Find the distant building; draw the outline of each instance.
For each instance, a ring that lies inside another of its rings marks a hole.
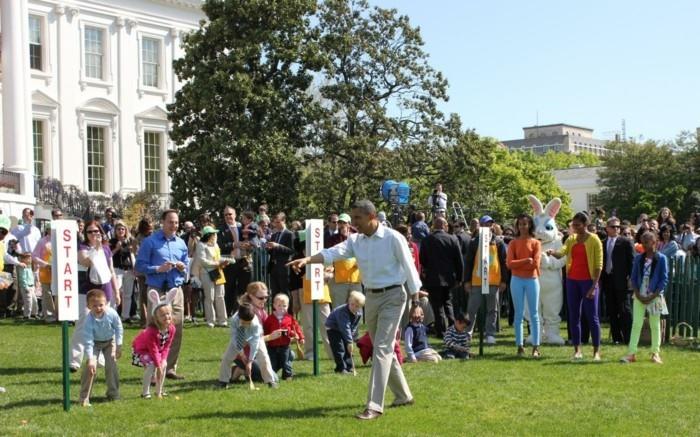
[[[549,125],[523,127],[524,138],[516,140],[503,141],[503,145],[512,150],[516,150],[531,151],[537,154],[543,154],[549,151],[556,151],[577,154],[583,152],[588,152],[599,156],[607,153],[606,145],[607,141],[593,138],[593,129],[565,124],[553,124]]]
[[[575,167],[564,169],[554,170],[551,172],[562,189],[569,193],[572,200],[571,207],[574,212],[587,211],[592,211],[599,205],[597,201],[598,195],[602,188],[597,184],[598,176],[598,172],[604,167]]]

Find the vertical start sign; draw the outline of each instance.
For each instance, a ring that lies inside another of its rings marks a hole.
[[[55,220],[51,222],[52,260],[52,283],[58,299],[58,315],[59,321],[74,321],[79,319],[78,298],[78,292],[77,253],[78,249],[77,236],[77,223],[72,220]]]
[[[484,295],[489,295],[489,277],[490,251],[491,229],[487,227],[479,227],[480,254],[481,260],[480,259],[481,270],[480,272],[482,284],[482,289],[481,293]]]
[[[323,220],[317,219],[310,219],[305,221],[306,227],[306,256],[312,256],[323,250]],[[316,301],[324,298],[324,264],[308,264],[306,267],[306,279],[310,280],[311,290],[311,299]]]

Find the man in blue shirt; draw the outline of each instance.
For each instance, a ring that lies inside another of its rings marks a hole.
[[[176,235],[179,224],[178,211],[170,209],[163,212],[161,219],[161,228],[143,241],[140,247],[136,263],[136,270],[146,275],[147,290],[141,292],[148,293],[151,289],[155,290],[162,296],[171,289],[175,288],[178,290],[172,303],[173,311],[173,323],[176,328],[175,334],[168,357],[166,377],[170,379],[184,379],[176,373],[176,367],[182,340],[184,305],[183,293],[181,287],[185,280],[188,257],[188,249],[184,241]]]

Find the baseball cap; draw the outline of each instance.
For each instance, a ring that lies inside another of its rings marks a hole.
[[[489,223],[493,223],[494,221],[492,217],[488,215],[485,215],[480,218],[479,223],[481,226],[485,225]]]
[[[346,213],[343,213],[339,215],[338,220],[346,223],[350,223],[351,221],[351,220],[350,216]]]

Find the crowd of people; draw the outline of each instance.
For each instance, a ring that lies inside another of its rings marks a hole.
[[[132,343],[132,364],[145,367],[142,398],[150,398],[153,383],[156,396],[164,396],[163,379],[184,379],[178,368],[184,322],[196,323],[199,308],[207,328],[230,327],[232,337],[219,366],[217,387],[225,388],[240,377],[278,387],[280,369],[284,380],[294,379],[293,359],[312,359],[313,316],[310,284],[303,273],[307,263],[324,263],[325,295],[318,303],[322,344],[337,373],[355,374],[353,352],[362,316],[368,329],[373,364],[367,407],[358,417],[371,420],[383,414],[385,387],[394,391],[396,405],[410,405],[414,401],[400,367],[402,360],[439,362],[444,359],[469,359],[471,343],[482,304],[485,308],[482,324],[487,345],[496,343],[503,311],[514,326],[516,354],[523,357],[526,342],[531,344],[534,359],[542,355],[541,343],[564,344],[559,333],[559,312],[565,299],[569,342],[574,347],[573,360],[583,360],[582,346],[590,334],[594,361],[601,360],[601,313],[608,317],[612,342],[629,346],[621,362],[635,362],[643,318],[649,314],[652,341],[651,360],[660,364],[660,317],[668,313],[664,295],[671,259],[700,255],[700,212],[679,224],[669,209],[664,207],[654,219],[643,213],[634,224],[616,217],[606,218],[602,210],[574,215],[565,228],[557,229],[555,218],[561,203],[551,202],[544,209],[537,199],[531,201],[535,214],[522,213],[511,223],[498,224],[489,214],[469,221],[446,218],[446,196],[439,185],[428,201],[428,213],[413,209],[405,222],[392,224],[368,201],[357,202],[349,213],[329,213],[324,230],[324,251],[310,258],[305,255],[306,234],[301,221],[288,222],[284,211],[269,215],[267,204],[238,216],[235,207],[224,207],[218,227],[209,213],[183,223],[175,209],[163,212],[158,226],[147,216],[132,230],[109,207],[102,218],[79,219],[79,317],[71,341],[71,371],[82,369],[80,402],[87,406],[98,363],[105,366],[109,400],[119,399],[118,364],[122,351],[123,323],[140,323],[144,329]],[[3,270],[0,315],[56,322],[56,287],[52,284],[50,220],[39,230],[29,207],[16,224],[0,214],[0,263]],[[442,340],[442,351],[429,346],[430,334]],[[488,228],[489,244],[481,245],[479,228]],[[52,220],[63,219],[61,210],[51,211]],[[488,247],[489,257],[481,257],[482,248]],[[530,332],[525,340],[524,320]],[[405,356],[397,346],[403,340]]]

